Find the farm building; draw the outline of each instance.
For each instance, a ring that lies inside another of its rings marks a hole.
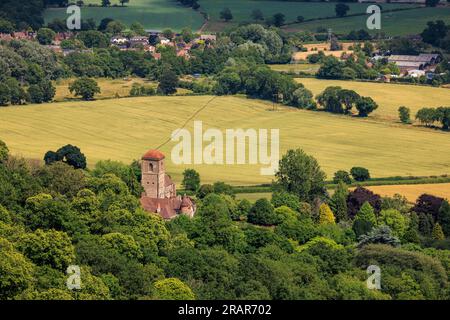
[[[404,73],[408,72],[412,70],[423,70],[428,69],[438,63],[440,58],[438,54],[420,54],[416,56],[410,55],[392,55],[388,57],[388,61],[395,63],[399,67],[401,72]]]

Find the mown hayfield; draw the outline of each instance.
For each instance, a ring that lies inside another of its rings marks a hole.
[[[365,187],[372,191],[383,196],[392,196],[397,193],[402,195],[406,197],[410,202],[415,202],[420,195],[425,193],[444,198],[450,199],[450,183],[443,183],[441,184],[428,184],[406,185],[397,185],[381,186]]]
[[[134,22],[139,22],[147,29],[161,30],[165,28],[170,28],[174,30],[180,30],[185,27],[190,27],[194,30],[199,29],[204,21],[202,15],[197,11],[181,6],[174,0],[132,0],[124,7],[89,7],[88,4],[100,4],[102,0],[84,0],[85,5],[81,9],[82,20],[92,18],[98,23],[104,18],[111,18],[122,22],[129,26]],[[65,8],[50,8],[45,11],[44,16],[46,22],[49,22],[56,18],[64,19],[68,16]],[[119,0],[111,0],[111,3],[120,5]]]
[[[329,17],[335,16],[335,7],[336,3],[316,2],[312,3],[305,2],[285,1],[256,0],[199,0],[198,2],[201,6],[201,10],[206,12],[210,18],[207,27],[208,30],[217,31],[223,30],[224,28],[244,22],[252,21],[251,12],[256,9],[261,10],[265,18],[269,18],[278,13],[283,13],[286,17],[286,23],[290,23],[295,22],[298,16],[302,16],[306,19]],[[365,13],[368,4],[352,3],[348,3],[350,9],[349,13]],[[229,8],[233,15],[233,20],[227,23],[223,23],[220,19],[220,12],[225,8]],[[389,4],[383,4],[383,8],[389,9],[411,7],[415,5]]]
[[[118,97],[124,97],[129,96],[130,91],[134,83],[144,84],[155,87],[158,85],[147,82],[140,78],[109,79],[103,78],[95,79],[100,87],[101,93],[96,95],[97,99],[113,98]],[[69,84],[76,79],[63,79],[55,82],[56,92],[54,100],[58,102],[77,98],[69,91]]]
[[[295,73],[301,73],[299,72],[305,73],[312,74],[310,75],[316,74],[321,65],[317,64],[311,64],[306,63],[302,64],[279,64],[269,65],[269,66],[272,70],[280,72]]]
[[[357,165],[369,168],[373,177],[416,175],[421,176],[450,173],[450,137],[448,133],[383,122],[358,119],[321,112],[313,112],[279,106],[277,111],[273,111],[271,103],[237,97],[185,96],[114,99],[85,102],[69,102],[0,108],[0,138],[6,142],[13,154],[42,159],[45,152],[69,143],[79,146],[86,155],[90,166],[102,159],[113,159],[128,163],[142,155],[146,150],[159,146],[194,113],[212,99],[209,105],[193,119],[203,121],[204,130],[208,128],[229,129],[237,128],[280,129],[281,154],[291,148],[302,148],[317,158],[329,177],[338,169],[349,169]],[[161,148],[166,154],[168,170],[178,183],[185,167],[192,167],[200,171],[203,183],[221,180],[236,185],[251,185],[270,182],[273,176],[260,176],[261,165],[195,165],[177,166],[172,163],[170,153],[176,142],[170,142]],[[193,132],[193,124],[191,120],[185,128]]]
[[[270,193],[239,193],[235,195],[238,200],[245,199],[249,200],[250,202],[254,202],[259,199],[264,198],[269,199],[270,201],[272,194]]]
[[[426,26],[428,21],[443,20],[450,23],[450,7],[440,8],[420,8],[416,9],[392,12],[382,13],[381,20],[381,30],[368,30],[366,26],[367,16],[358,16],[311,21],[298,24],[289,25],[284,27],[285,31],[294,32],[302,30],[307,30],[315,32],[319,28],[330,28],[337,33],[345,34],[352,30],[364,29],[370,33],[382,32],[390,36],[414,34],[420,33]],[[387,4],[382,3],[383,9],[388,9]],[[367,9],[367,4],[364,5]]]
[[[401,106],[408,106],[411,110],[411,117],[413,120],[418,109],[425,107],[429,107],[450,106],[450,89],[446,88],[438,88],[426,86],[408,85],[388,83],[380,83],[336,80],[326,80],[311,78],[298,78],[296,80],[312,91],[315,95],[321,93],[327,86],[341,86],[342,88],[351,89],[363,96],[370,96],[378,103],[379,107],[370,117],[374,117],[386,120],[398,120],[398,108]]]

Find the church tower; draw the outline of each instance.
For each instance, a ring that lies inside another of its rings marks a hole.
[[[146,196],[152,198],[166,198],[165,185],[165,170],[164,161],[165,157],[163,153],[157,150],[150,150],[145,154],[143,155],[141,164],[142,178],[142,185],[144,189]]]

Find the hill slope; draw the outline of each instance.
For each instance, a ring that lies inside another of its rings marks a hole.
[[[273,105],[264,102],[236,97],[218,97],[194,119],[203,121],[204,130],[209,127],[222,129],[233,128],[268,128],[280,128],[281,153],[288,149],[300,147],[317,157],[329,177],[338,169],[349,169],[356,165],[368,167],[374,177],[401,175],[426,175],[450,173],[450,134],[441,132],[373,121],[356,119],[319,112],[304,111],[291,108],[279,107],[277,111],[271,111]],[[205,96],[189,97],[171,97],[128,98],[87,102],[72,102],[0,108],[0,138],[8,144],[12,153],[42,159],[45,152],[69,143],[79,146],[86,155],[90,165],[101,159],[112,159],[128,162],[139,157],[148,149],[156,147],[169,138],[172,131],[180,127],[183,123],[212,97]],[[272,177],[259,175],[260,165],[243,165],[223,166],[202,165],[193,167],[200,171],[203,182],[222,180],[239,185],[245,185],[270,182]],[[175,143],[170,142],[161,149],[166,153],[168,170],[179,183],[184,166],[174,166],[169,155]],[[193,125],[191,120],[186,127],[192,132]]]

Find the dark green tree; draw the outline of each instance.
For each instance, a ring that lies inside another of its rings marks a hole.
[[[409,124],[411,123],[410,114],[410,109],[404,106],[400,106],[398,110],[399,114],[399,118],[401,122],[405,124]]]
[[[335,12],[337,17],[343,17],[347,15],[347,13],[350,9],[351,8],[347,5],[342,3],[337,3],[335,7]]]
[[[220,18],[226,22],[227,22],[233,19],[233,16],[231,10],[228,8],[224,8],[220,13]]]
[[[350,172],[353,178],[357,181],[361,182],[370,179],[370,175],[369,170],[363,167],[355,167],[351,168]]]
[[[356,103],[356,108],[358,111],[358,115],[361,117],[366,117],[372,112],[378,108],[378,105],[372,98],[368,97],[360,97]]]
[[[83,100],[92,100],[94,97],[96,93],[100,93],[101,92],[100,88],[95,80],[87,77],[83,77],[76,80],[72,83],[69,86],[69,91],[75,95],[76,96],[81,96]]]
[[[256,201],[250,211],[248,215],[248,221],[251,223],[261,225],[273,225],[277,223],[277,217],[274,213],[274,209],[270,202],[264,198]]]
[[[163,69],[164,70],[159,79],[158,92],[165,95],[168,95],[176,93],[177,89],[176,90],[178,83],[178,77],[176,73],[168,67]]]
[[[200,176],[198,172],[193,169],[185,169],[183,173],[183,177],[182,186],[187,190],[193,191],[197,191],[199,189],[200,185]]]
[[[321,169],[316,159],[300,149],[295,150],[290,150],[284,155],[280,161],[279,170],[275,175],[276,177],[276,184],[286,191],[297,195],[301,201],[312,202],[315,198],[324,196],[326,192],[325,187],[325,181],[326,175]]]

